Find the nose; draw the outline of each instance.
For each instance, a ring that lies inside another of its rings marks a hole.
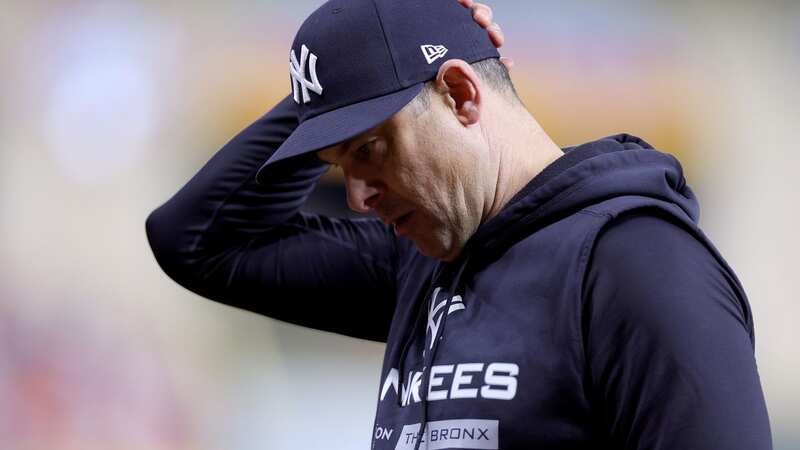
[[[350,209],[359,213],[369,213],[376,205],[383,193],[382,189],[376,186],[368,184],[365,180],[349,176],[345,176],[345,183],[347,198],[347,202]]]

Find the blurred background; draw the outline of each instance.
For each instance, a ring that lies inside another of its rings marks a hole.
[[[297,26],[321,1],[22,1],[0,0],[0,185],[0,446],[4,449],[352,449],[369,447],[383,346],[289,325],[205,300],[176,285],[160,271],[148,248],[144,231],[145,216],[175,193],[221,146],[290,91],[286,56]],[[641,1],[625,3],[492,0],[496,18],[508,36],[502,52],[516,61],[513,77],[529,109],[560,146],[570,146],[622,131],[637,135],[681,160],[704,209],[700,223],[742,280],[750,299],[756,323],[756,357],[770,415],[776,450],[800,449],[800,335],[797,324],[800,302],[795,291],[800,250],[797,173],[800,162],[796,141],[800,115],[800,1]],[[321,183],[314,205],[341,214],[345,197],[334,174]]]

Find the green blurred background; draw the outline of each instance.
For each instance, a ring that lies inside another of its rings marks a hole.
[[[177,286],[160,271],[149,250],[144,233],[144,217],[178,190],[227,140],[290,92],[286,57],[297,26],[321,1],[20,1],[0,0],[0,206],[0,448],[5,449],[349,449],[369,447],[383,346],[296,327],[207,301]],[[800,253],[797,172],[800,161],[796,142],[800,120],[800,1],[559,2],[495,0],[490,3],[508,38],[502,53],[516,60],[513,78],[530,110],[560,146],[568,146],[619,132],[634,133],[681,160],[702,205],[701,225],[740,277],[748,293],[756,321],[756,354],[777,450],[800,449],[800,366],[796,256]],[[318,209],[341,214],[345,201],[335,173],[325,178],[314,200]]]

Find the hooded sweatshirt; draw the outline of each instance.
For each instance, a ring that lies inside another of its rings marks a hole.
[[[177,194],[148,217],[145,230],[157,261],[172,279],[203,297],[285,321],[361,338],[386,342],[372,441],[372,449],[771,449],[769,423],[754,356],[754,328],[750,306],[737,277],[698,226],[699,207],[676,158],[657,151],[640,139],[623,133],[571,148],[526,185],[496,216],[480,225],[457,260],[445,263],[423,256],[409,240],[399,237],[377,219],[338,219],[299,211],[326,166],[312,155],[295,159],[263,187],[254,181],[254,173],[298,123],[289,97],[225,145]]]

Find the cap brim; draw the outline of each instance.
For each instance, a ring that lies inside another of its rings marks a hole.
[[[297,156],[316,151],[341,143],[377,126],[399,111],[419,94],[424,83],[419,83],[412,86],[383,96],[370,99],[333,110],[307,120],[300,124],[284,142],[260,168],[256,175],[256,182],[263,184],[268,177],[269,168],[275,168],[277,163]]]

